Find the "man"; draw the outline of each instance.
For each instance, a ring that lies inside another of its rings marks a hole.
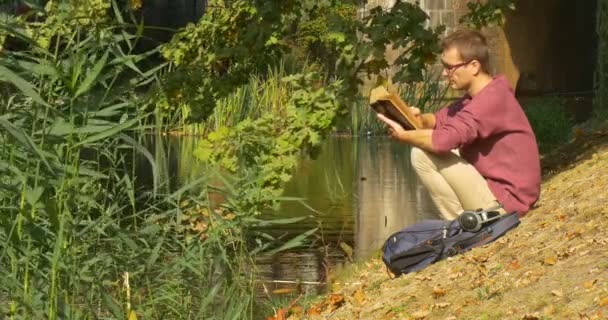
[[[433,114],[420,114],[419,108],[411,108],[423,123],[423,129],[407,131],[395,122],[378,113],[378,118],[389,126],[389,132],[393,138],[413,146],[411,153],[412,164],[422,183],[428,190],[433,201],[445,219],[455,219],[463,210],[488,209],[502,204],[502,213],[517,211],[522,217],[534,204],[540,195],[540,162],[536,140],[525,114],[514,96],[513,90],[503,75],[492,77],[488,71],[489,51],[484,36],[474,30],[460,30],[449,35],[441,43],[442,48],[441,61],[443,65],[443,74],[453,89],[465,91],[464,97]]]

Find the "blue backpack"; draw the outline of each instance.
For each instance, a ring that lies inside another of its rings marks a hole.
[[[497,207],[489,210],[466,211],[456,220],[427,220],[421,221],[391,235],[386,241],[382,249],[383,253],[383,261],[389,270],[396,276],[420,270],[433,263],[456,255],[482,245],[492,242],[520,224],[519,215],[515,212],[502,215],[495,211]]]

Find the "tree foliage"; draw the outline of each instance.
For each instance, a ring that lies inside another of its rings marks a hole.
[[[392,9],[375,8],[364,18],[357,17],[358,7],[356,1],[256,1],[246,0],[226,1],[216,0],[209,3],[208,11],[197,24],[190,24],[177,34],[162,50],[164,57],[171,61],[174,68],[164,83],[165,90],[159,95],[157,105],[171,111],[182,105],[192,112],[192,120],[206,118],[214,108],[216,100],[227,95],[236,87],[246,82],[250,74],[262,75],[281,62],[289,61],[293,70],[300,70],[304,63],[312,65],[328,79],[343,79],[341,99],[354,96],[363,76],[378,75],[394,63],[403,67],[394,77],[394,81],[410,82],[422,79],[422,72],[427,65],[433,62],[438,49],[437,40],[443,28],[426,28],[427,15],[416,5],[399,0]],[[385,50],[390,47],[400,51],[396,61],[390,63],[385,60]]]
[[[478,0],[475,2],[468,2],[467,5],[469,12],[460,18],[460,22],[471,28],[478,29],[488,26],[502,26],[506,22],[505,13],[515,10],[515,5],[513,0],[492,0],[482,1]]]

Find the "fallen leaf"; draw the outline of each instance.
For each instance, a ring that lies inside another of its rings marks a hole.
[[[599,301],[599,306],[602,307],[608,306],[608,296],[603,298]]]
[[[438,308],[443,308],[447,307],[451,305],[451,303],[444,302],[442,303],[437,303],[434,305]]]
[[[515,270],[519,269],[520,268],[520,264],[519,264],[518,260],[514,260],[509,264],[509,268]]]
[[[531,314],[525,314],[522,318],[522,320],[538,320],[540,319],[540,315],[538,313],[535,313]]]
[[[421,310],[420,310],[411,314],[411,317],[415,319],[423,319],[429,315],[429,311]]]
[[[584,288],[589,289],[590,289],[594,286],[593,285],[599,280],[595,279],[591,281],[588,281],[583,284]]]
[[[320,304],[318,304],[309,308],[306,312],[307,315],[310,316],[320,316],[322,311],[322,308]]]
[[[236,217],[237,216],[233,213],[229,213],[225,215],[224,218],[226,220],[234,220]]]
[[[555,290],[551,291],[551,294],[558,297],[563,297],[563,290],[561,289],[557,290]]]
[[[363,305],[365,301],[365,295],[362,288],[361,287],[357,289],[353,295],[354,298],[358,305]]]
[[[327,303],[328,304],[327,311],[330,312],[330,313],[341,307],[344,303],[344,296],[341,294],[331,294],[328,296]]]
[[[446,290],[438,286],[433,288],[433,294],[434,298],[438,298],[446,295]]]
[[[424,275],[419,275],[415,276],[415,279],[421,281],[428,281],[432,280],[432,278]]]
[[[547,265],[551,265],[551,266],[556,264],[556,257],[554,256],[549,257],[545,258],[543,262]]]
[[[206,231],[208,227],[208,224],[206,222],[200,221],[196,223],[196,224],[192,229],[193,231],[202,232]]]
[[[275,316],[270,316],[265,319],[267,320],[286,320],[286,310],[282,308],[281,308],[277,310]]]

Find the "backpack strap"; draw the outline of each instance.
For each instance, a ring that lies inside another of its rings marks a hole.
[[[502,216],[501,218],[484,227],[479,232],[469,232],[465,231],[445,240],[445,249],[444,254],[449,257],[469,250],[475,247],[481,246],[491,242],[497,239],[513,228],[517,227],[520,223],[518,213],[514,212]]]

